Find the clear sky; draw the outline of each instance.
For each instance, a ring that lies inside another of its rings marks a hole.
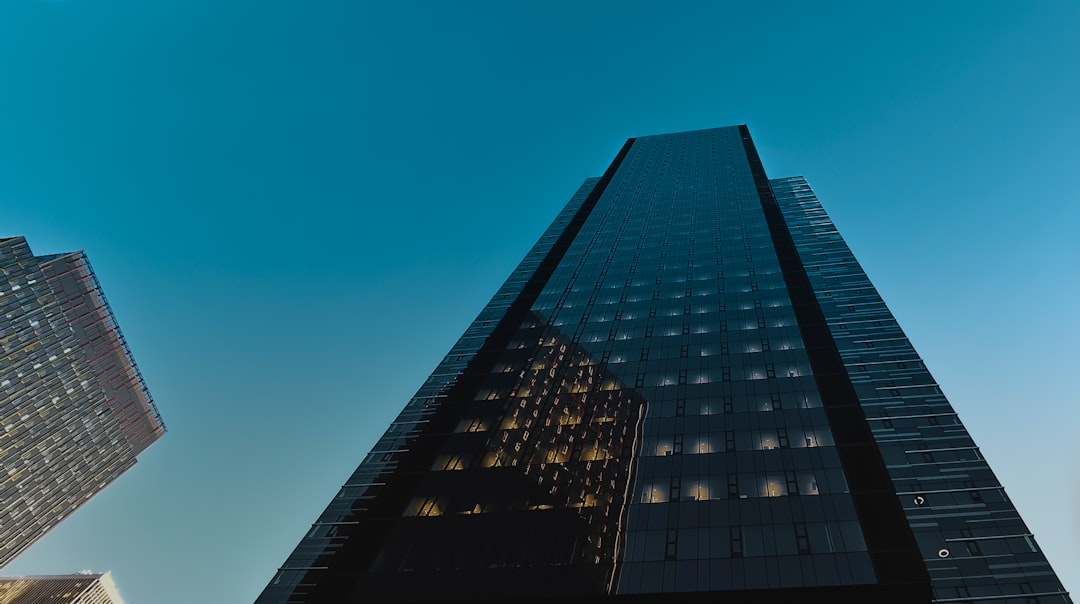
[[[0,0],[0,236],[24,235],[38,255],[85,248],[170,431],[134,468],[2,571],[9,575],[111,570],[129,604],[191,603],[251,603],[378,436],[585,178],[600,175],[627,137],[748,123],[770,177],[805,175],[963,419],[1069,590],[1080,590],[1080,352],[1080,236],[1080,5],[1075,0],[938,2],[386,2],[351,0]]]

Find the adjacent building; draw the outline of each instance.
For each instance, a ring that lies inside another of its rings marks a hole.
[[[0,604],[124,604],[110,573],[88,574],[12,577],[0,577]]]
[[[1004,604],[1069,603],[1067,594],[972,439],[802,177],[768,180],[746,126],[629,139],[603,176],[587,180],[352,475],[260,596],[258,603],[513,601],[544,602],[700,602],[885,601]]]
[[[164,434],[165,428],[84,252],[34,256],[23,237],[0,238],[0,387],[0,566],[5,564],[135,463],[136,456]]]

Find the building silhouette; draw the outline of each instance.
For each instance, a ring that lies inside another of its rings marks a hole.
[[[9,561],[134,464],[138,454],[164,434],[165,428],[83,251],[35,257],[23,237],[0,238],[0,344],[3,354],[0,369],[0,567]]]
[[[110,573],[100,574],[87,574],[11,577],[0,577],[0,604],[124,604]]]
[[[1017,604],[1071,602],[1060,582],[959,419],[802,177],[768,180],[746,126],[629,139],[603,176],[587,180],[356,470],[264,590],[258,603],[430,602],[477,601],[661,602],[677,593],[680,601],[786,602],[813,597],[836,602],[884,601]]]

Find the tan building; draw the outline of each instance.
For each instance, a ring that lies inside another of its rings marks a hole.
[[[0,604],[124,604],[110,573],[100,574],[88,574],[12,577],[0,577]]]

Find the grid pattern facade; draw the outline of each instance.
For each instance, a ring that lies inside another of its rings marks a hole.
[[[87,574],[52,576],[9,577],[0,579],[0,604],[124,604],[109,573],[103,574]]]
[[[164,427],[83,252],[35,257],[22,237],[0,239],[0,312],[4,313],[0,331],[3,360],[0,364],[0,547],[0,566],[6,563],[134,464],[136,455],[164,433]]]
[[[1070,602],[969,437],[802,179],[768,180],[745,126],[630,139],[602,177],[587,181],[348,482],[260,597],[258,603],[474,601],[478,600],[655,602],[677,592],[682,600],[713,601],[720,595],[773,603],[811,596],[831,601],[860,602],[889,597],[915,602]]]
[[[571,338],[647,402],[634,496],[627,521],[618,593],[684,592],[874,582],[875,578],[797,325],[738,129],[637,138],[590,216],[549,282],[533,308],[559,329],[573,330]]]

